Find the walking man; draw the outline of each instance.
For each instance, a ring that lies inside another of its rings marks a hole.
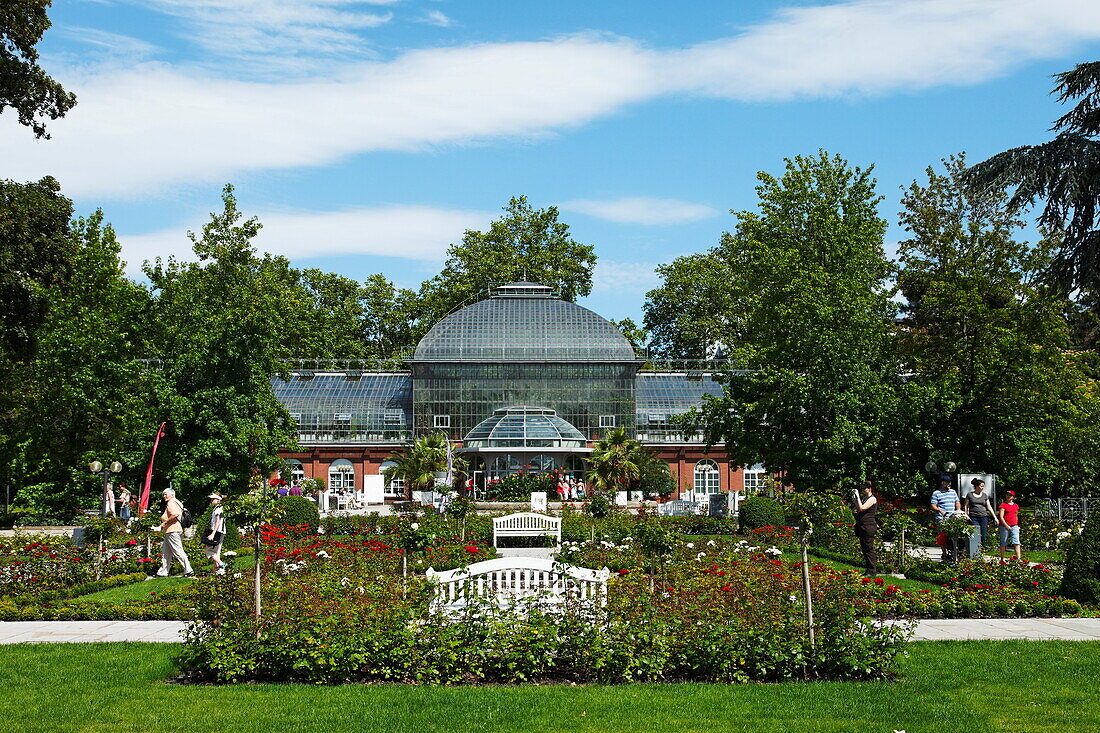
[[[961,506],[958,495],[952,487],[952,477],[946,473],[940,476],[940,488],[932,493],[931,505],[937,525],[941,525],[952,514],[960,510]],[[948,558],[948,546],[946,542],[942,547],[942,561],[946,562]]]
[[[172,489],[165,489],[162,495],[166,505],[161,517],[160,531],[164,534],[161,545],[162,563],[157,573],[157,577],[165,577],[169,575],[173,561],[177,560],[183,565],[184,577],[192,577],[194,573],[182,543],[182,536],[183,528],[180,520],[183,514],[183,505],[176,497],[176,492]]]

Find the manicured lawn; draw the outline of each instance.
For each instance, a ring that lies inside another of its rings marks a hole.
[[[171,577],[163,578],[155,577],[132,584],[109,589],[78,597],[80,601],[101,602],[121,602],[147,599],[152,591],[157,593],[192,582],[188,579],[177,575]],[[235,558],[234,566],[235,573],[253,568],[256,558],[252,555]],[[213,567],[212,563],[206,563],[205,568],[197,571],[201,573],[210,572]],[[200,567],[199,562],[193,562],[196,568]],[[180,572],[177,565],[175,572]]]
[[[911,644],[911,657],[902,662],[899,681],[867,683],[794,683],[774,685],[688,685],[471,687],[246,685],[234,687],[180,686],[164,682],[173,670],[171,645],[113,644],[0,646],[0,718],[6,731],[372,731],[426,733],[437,731],[784,731],[908,731],[912,733],[956,733],[960,731],[1054,732],[1100,730],[1100,699],[1095,693],[1095,680],[1100,679],[1100,642],[928,642]]]
[[[152,592],[159,593],[170,588],[174,588],[191,582],[191,579],[176,576],[163,578],[152,578],[127,585],[117,587],[78,597],[80,601],[100,602],[121,602],[137,600],[146,600]]]

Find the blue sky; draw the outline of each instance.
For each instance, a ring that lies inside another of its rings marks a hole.
[[[1100,2],[1088,0],[909,0],[678,2],[340,0],[54,0],[53,28],[40,46],[45,66],[81,100],[66,118],[51,125],[53,140],[37,142],[8,115],[0,116],[0,176],[24,180],[54,174],[82,214],[101,206],[119,233],[133,275],[146,257],[189,254],[185,230],[197,228],[218,205],[221,185],[234,182],[242,208],[266,224],[257,246],[289,256],[295,264],[333,270],[360,280],[377,271],[408,287],[437,272],[448,245],[494,218],[511,195],[526,194],[536,206],[557,205],[577,240],[597,247],[596,288],[583,303],[610,318],[637,317],[657,264],[713,246],[734,221],[727,210],[753,207],[756,170],[780,171],[783,158],[824,148],[863,166],[875,164],[884,217],[895,222],[901,187],[946,155],[966,150],[972,162],[1009,147],[1043,141],[1060,108],[1049,94],[1052,74],[1100,56]],[[894,225],[890,243],[903,236]]]

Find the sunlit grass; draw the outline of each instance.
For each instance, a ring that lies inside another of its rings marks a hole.
[[[1095,680],[1100,679],[1100,642],[1020,642],[928,642],[911,644],[911,657],[901,661],[898,681],[866,683],[797,683],[731,686],[712,684],[601,686],[448,687],[393,685],[308,686],[304,685],[181,686],[165,682],[174,672],[171,658],[177,647],[153,644],[23,645],[0,647],[0,715],[5,731],[343,731],[432,733],[438,731],[801,731],[895,731],[956,733],[961,730],[1029,732],[1100,730],[1100,700],[1095,693]]]

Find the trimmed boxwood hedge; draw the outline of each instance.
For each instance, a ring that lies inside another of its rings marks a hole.
[[[761,496],[752,496],[741,503],[739,510],[739,518],[742,530],[751,530],[766,526],[780,527],[784,525],[784,511],[780,504],[772,498]]]

